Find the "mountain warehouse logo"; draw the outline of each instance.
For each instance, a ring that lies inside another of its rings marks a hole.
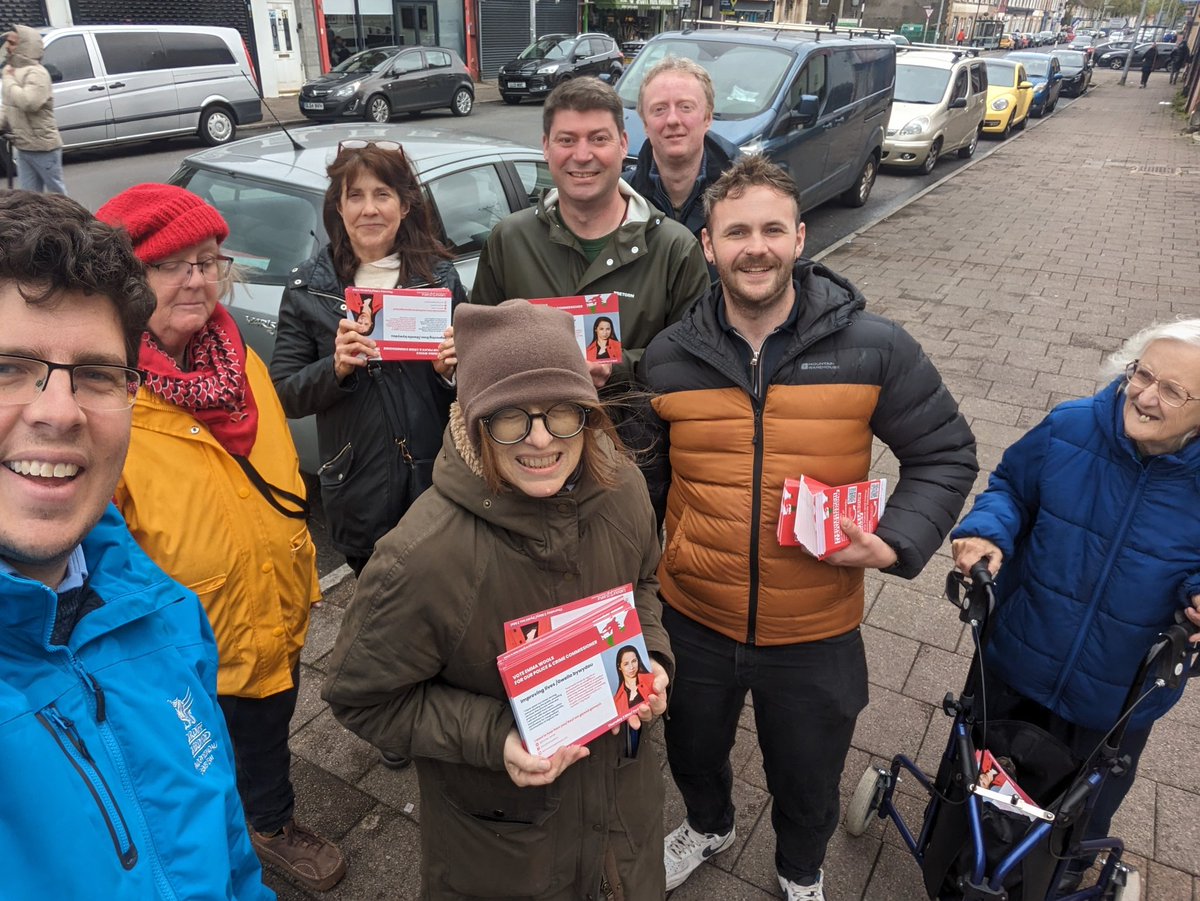
[[[195,769],[202,774],[211,766],[218,746],[211,732],[192,712],[193,698],[189,687],[182,698],[176,698],[169,701],[184,729]]]
[[[806,370],[837,371],[837,365],[835,361],[829,360],[827,361],[816,361],[802,362],[800,368],[802,371]]]

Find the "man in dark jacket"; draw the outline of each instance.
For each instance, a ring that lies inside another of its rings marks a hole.
[[[640,150],[636,166],[625,170],[624,178],[637,192],[660,208],[671,218],[683,224],[698,238],[704,226],[703,193],[730,165],[739,152],[735,146],[709,130],[713,121],[714,91],[710,76],[704,68],[691,59],[668,56],[648,70],[639,89],[638,109],[647,137]]]
[[[777,841],[775,864],[785,896],[792,901],[823,901],[823,855],[839,816],[839,780],[859,712],[868,703],[865,655],[859,630],[864,608],[864,570],[872,568],[910,579],[919,573],[955,521],[977,472],[973,436],[937,372],[915,341],[894,322],[864,312],[865,301],[855,287],[826,268],[800,259],[804,236],[797,191],[787,174],[758,155],[739,159],[706,193],[705,253],[721,275],[711,294],[651,342],[641,372],[652,393],[659,452],[645,467],[652,498],[660,512],[666,499],[666,547],[659,570],[663,617],[678,662],[666,735],[670,769],[686,803],[687,819],[666,839],[665,864],[670,889],[735,839],[729,756],[745,694],[752,692]],[[861,481],[868,475],[875,436],[896,455],[901,474],[873,535],[845,517],[840,523],[851,544],[819,561],[795,546],[780,546],[775,535],[784,478],[806,475],[832,486]]]
[[[1178,81],[1181,71],[1187,64],[1190,53],[1186,40],[1182,40],[1174,49],[1171,54],[1170,61],[1170,72],[1169,83],[1174,84]]]
[[[594,78],[574,78],[560,85],[546,98],[543,116],[543,148],[555,186],[536,207],[507,216],[491,231],[481,254],[470,301],[494,306],[509,298],[538,298],[616,292],[620,299],[619,337],[623,359],[617,364],[594,362],[588,365],[597,387],[627,383],[650,340],[667,325],[680,319],[693,301],[707,291],[709,280],[703,254],[694,236],[620,181],[621,167],[628,145],[621,102],[613,88]]]
[[[1141,66],[1141,79],[1140,88],[1145,88],[1151,74],[1157,63],[1158,51],[1156,44],[1151,43],[1142,59]]]

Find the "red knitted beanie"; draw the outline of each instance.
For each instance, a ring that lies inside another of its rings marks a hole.
[[[220,244],[228,237],[229,228],[219,212],[196,195],[180,187],[162,184],[146,183],[129,188],[101,206],[96,215],[103,223],[124,228],[131,237],[135,254],[144,264],[154,263],[212,237]]]

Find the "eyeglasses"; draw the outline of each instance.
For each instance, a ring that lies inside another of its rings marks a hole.
[[[173,286],[182,286],[191,280],[193,268],[199,268],[205,281],[212,283],[220,282],[229,275],[234,259],[224,256],[216,256],[192,262],[181,260],[150,264],[150,268],[154,269],[159,273],[166,284]]]
[[[69,373],[72,391],[77,404],[82,408],[97,412],[114,411],[128,409],[133,403],[143,379],[142,372],[122,366],[102,364],[63,364],[17,355],[0,354],[0,405],[11,406],[31,404],[45,389],[52,371],[63,370]]]
[[[404,156],[404,151],[402,145],[397,142],[388,140],[374,141],[358,139],[341,140],[338,145],[338,155],[344,150],[361,150],[370,147],[374,147],[381,150],[397,152]]]
[[[1158,379],[1152,371],[1135,360],[1126,366],[1125,377],[1130,386],[1139,390],[1144,390],[1155,384],[1158,384],[1158,395],[1162,402],[1172,407],[1181,407],[1190,401],[1196,401],[1200,399],[1189,394],[1186,388],[1176,382]]]
[[[575,403],[561,403],[553,406],[543,413],[531,413],[519,407],[504,408],[482,420],[492,440],[501,445],[513,445],[521,442],[530,434],[534,419],[540,419],[547,432],[553,437],[561,439],[573,438],[585,428],[591,410]]]

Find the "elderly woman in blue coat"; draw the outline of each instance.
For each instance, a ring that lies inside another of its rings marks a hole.
[[[992,639],[985,653],[988,716],[1033,721],[1061,739],[1082,758],[1091,753],[1116,721],[1140,662],[1158,634],[1182,610],[1200,626],[1200,441],[1194,440],[1200,430],[1200,318],[1151,326],[1136,335],[1108,359],[1105,370],[1116,378],[1096,396],[1059,405],[1038,425],[1007,450],[969,515],[952,534],[955,565],[965,574],[984,556],[997,580],[997,605]],[[1132,758],[1132,766],[1119,777],[1108,777],[1097,797],[1086,838],[1103,837],[1129,788],[1153,723],[1177,701],[1182,690],[1153,692],[1134,709],[1120,750]],[[1085,867],[1079,862],[1068,875],[1077,885]]]

